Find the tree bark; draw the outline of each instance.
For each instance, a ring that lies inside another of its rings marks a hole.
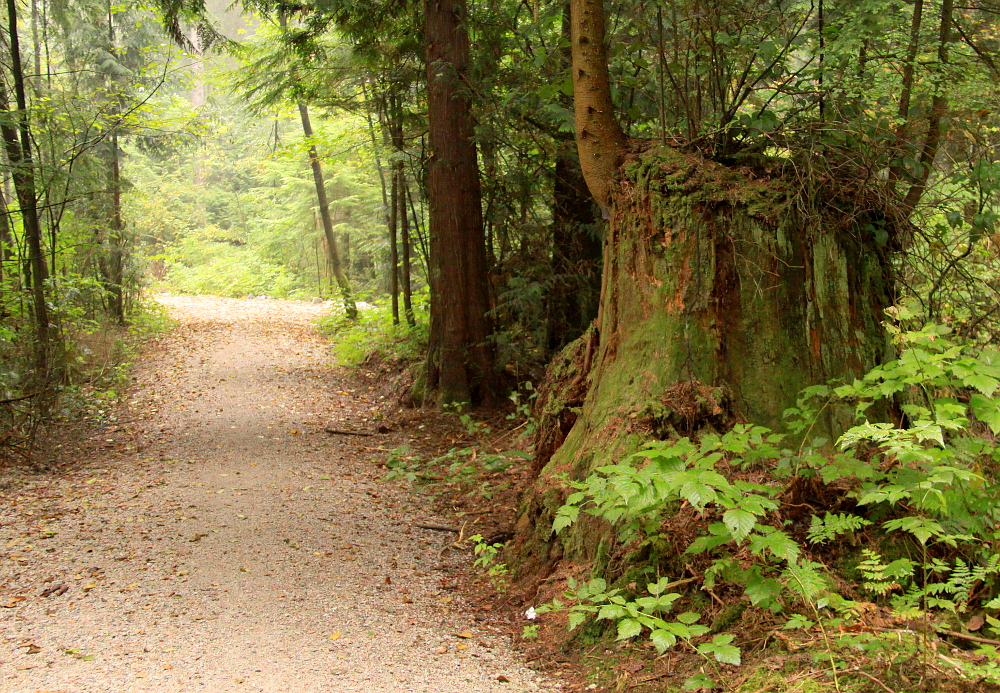
[[[931,110],[928,116],[928,128],[918,162],[920,166],[920,170],[915,180],[908,190],[903,202],[903,207],[908,214],[913,211],[925,192],[936,155],[940,146],[941,138],[946,127],[944,120],[947,110],[948,101],[944,88],[945,72],[949,59],[948,44],[950,40],[953,6],[953,0],[942,0],[939,30],[937,92],[932,98]]]
[[[626,138],[616,118],[611,97],[605,36],[605,17],[603,0],[571,0],[571,36],[576,138],[583,175],[592,194],[606,215],[610,202],[610,190],[624,155]]]
[[[427,391],[437,391],[439,404],[478,402],[491,396],[495,378],[492,349],[488,341],[491,331],[488,271],[481,202],[481,192],[469,88],[465,81],[469,52],[465,0],[425,0],[425,29],[428,94],[428,128],[429,152],[427,188],[429,201],[431,314],[426,384]]]
[[[327,245],[332,271],[343,301],[346,315],[352,320],[357,318],[357,307],[352,295],[350,284],[343,271],[337,247],[323,175],[307,106],[304,102],[298,102],[298,108],[305,137],[309,144],[309,156],[317,197],[321,222]]]
[[[552,284],[547,296],[547,343],[550,350],[558,350],[581,335],[597,315],[600,291],[602,246],[599,213],[584,178],[577,147],[574,142],[568,138],[556,142],[556,155],[553,196],[552,250]],[[564,55],[566,69],[571,69],[572,56],[570,51],[571,33],[570,8],[567,2],[564,12],[562,32],[566,43]],[[567,98],[566,107],[572,107]]]
[[[411,327],[415,327],[416,323],[412,303],[411,262],[411,249],[410,228],[406,200],[408,187],[403,162],[400,162],[400,174],[399,217],[400,221],[402,260],[401,265],[401,277],[404,311],[406,322]]]
[[[109,149],[108,154],[110,178],[110,232],[102,244],[100,261],[102,273],[102,279],[109,298],[109,314],[118,325],[124,326],[126,322],[125,314],[123,221],[121,203],[121,171],[118,127],[123,105],[119,96],[115,95],[114,122],[108,144]],[[113,55],[117,53],[112,7],[109,1],[107,7],[108,34],[109,42]],[[116,88],[113,78],[107,77],[107,87],[112,93]]]
[[[566,360],[553,365],[540,389],[540,431],[544,434],[550,425],[560,428],[537,452],[541,474],[528,495],[519,535],[521,559],[529,565],[565,557],[577,561],[596,560],[615,540],[605,524],[582,520],[554,541],[550,522],[567,492],[559,478],[584,479],[598,466],[616,463],[644,441],[726,430],[735,423],[748,422],[782,430],[782,413],[804,387],[862,375],[889,356],[889,344],[880,321],[893,299],[890,261],[859,228],[874,217],[845,228],[833,204],[807,212],[797,209],[794,180],[752,180],[719,164],[667,147],[658,147],[625,164],[605,244],[604,285],[597,327],[563,352]],[[811,434],[833,440],[852,422],[853,411],[827,410]]]
[[[397,234],[398,226],[398,200],[400,192],[399,187],[399,179],[394,166],[391,176],[391,186],[389,206],[389,221],[388,225],[389,237],[389,290],[391,298],[391,305],[393,324],[398,326],[400,322],[399,313],[399,277],[398,238]]]
[[[17,109],[11,114],[6,87],[0,84],[0,105],[9,113],[0,127],[10,163],[13,169],[12,176],[20,210],[28,256],[25,271],[32,297],[35,334],[34,363],[36,386],[42,386],[48,382],[49,353],[51,337],[45,291],[48,272],[42,246],[42,233],[38,212],[38,202],[34,171],[31,130],[28,122],[24,72],[21,60],[17,23],[17,0],[7,0],[10,57]]]

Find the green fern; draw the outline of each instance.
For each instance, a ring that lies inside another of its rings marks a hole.
[[[823,518],[812,516],[811,525],[807,532],[807,538],[811,544],[821,544],[831,541],[841,535],[847,534],[852,535],[861,528],[873,524],[868,520],[854,515],[826,513]]]

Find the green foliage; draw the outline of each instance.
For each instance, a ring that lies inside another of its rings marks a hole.
[[[404,323],[398,325],[394,324],[390,306],[385,301],[366,307],[362,306],[357,320],[350,320],[341,312],[331,313],[318,321],[321,330],[331,337],[337,362],[344,365],[356,365],[372,355],[403,366],[412,364],[419,360],[426,347],[429,314],[427,307],[429,296],[427,290],[414,295],[414,311],[416,324],[413,328]]]
[[[779,447],[783,437],[760,427],[738,425],[725,434],[650,443],[618,464],[602,466],[585,481],[569,482],[573,490],[555,516],[553,532],[562,532],[586,512],[613,524],[621,544],[633,548],[664,540],[665,521],[684,507],[696,511],[705,529],[686,549],[686,553],[714,557],[701,579],[706,590],[722,581],[741,586],[750,604],[776,611],[792,611],[786,629],[820,629],[830,651],[830,667],[838,671],[827,626],[851,617],[856,604],[838,595],[828,574],[837,567],[820,563],[775,517],[783,496],[805,477],[834,481],[857,508],[854,513],[815,511],[801,537],[816,547],[844,541],[869,543],[878,538],[907,548],[918,556],[885,560],[877,549],[864,548],[859,568],[862,589],[905,616],[966,612],[974,599],[982,604],[1000,593],[1000,558],[996,535],[998,480],[991,474],[997,457],[990,420],[997,414],[1000,372],[989,357],[949,341],[946,330],[930,326],[914,332],[897,332],[901,355],[846,386],[809,388],[789,415],[797,432],[805,432],[826,407],[850,403],[861,420],[838,440],[839,453],[823,452],[821,440],[796,452]],[[598,579],[565,596],[572,599],[570,610],[570,627],[576,627],[590,617],[614,619],[623,638],[657,633],[653,613],[684,597],[671,592],[668,603],[659,599],[659,583],[648,586],[652,598],[628,599]],[[694,644],[700,654],[734,664],[740,653],[731,634]],[[906,415],[902,426],[864,419],[876,402],[890,400]],[[761,480],[747,481],[748,471]],[[659,650],[669,639],[654,644]]]
[[[385,461],[385,464],[390,470],[384,478],[385,481],[402,481],[412,484],[417,478],[418,474],[417,470],[421,465],[421,461],[419,457],[412,455],[409,447],[404,445],[389,451]]]
[[[481,534],[470,536],[469,541],[474,544],[474,553],[476,557],[472,565],[485,571],[489,577],[492,585],[499,593],[505,593],[510,586],[509,570],[506,565],[497,561],[498,556],[503,548],[503,543],[487,544]]]

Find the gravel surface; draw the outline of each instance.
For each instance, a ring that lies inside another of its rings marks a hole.
[[[455,536],[417,528],[414,523],[436,521],[424,500],[378,478],[379,439],[329,435],[324,427],[368,427],[376,405],[328,365],[328,348],[310,324],[327,307],[303,302],[160,296],[181,324],[139,360],[136,380],[121,418],[83,446],[83,457],[52,472],[0,471],[0,692],[89,693],[132,691],[254,691],[300,693],[324,691],[448,692],[556,690],[560,686],[520,664],[502,624],[472,613],[440,565],[442,556],[468,557],[446,547]]]

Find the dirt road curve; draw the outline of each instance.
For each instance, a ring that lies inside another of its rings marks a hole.
[[[372,407],[328,366],[326,347],[309,323],[324,307],[298,302],[161,296],[182,325],[140,359],[136,381],[121,418],[82,447],[83,459],[46,474],[0,469],[0,691],[86,693],[146,691],[181,693],[188,691],[294,693],[350,691],[467,693],[553,690],[559,687],[519,664],[500,625],[472,614],[439,568],[439,552],[454,536],[415,528],[412,523],[434,519],[420,499],[377,479],[378,438],[346,439],[322,431],[332,423],[362,426]]]

